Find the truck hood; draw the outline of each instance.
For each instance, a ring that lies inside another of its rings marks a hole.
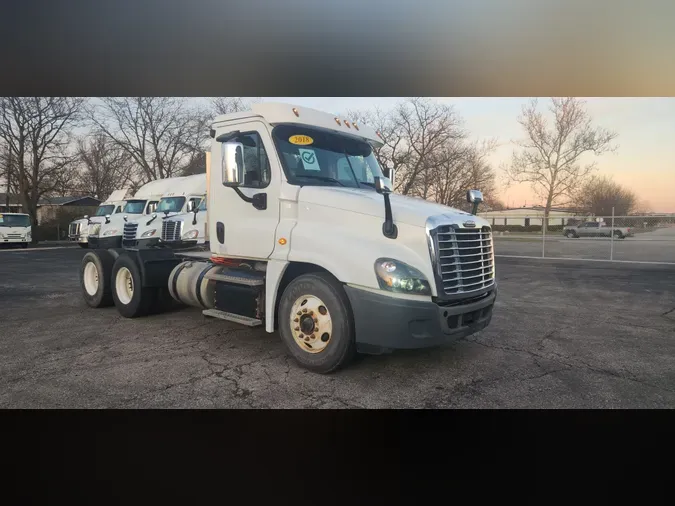
[[[333,187],[305,186],[300,189],[298,200],[300,204],[309,204],[346,210],[361,214],[384,218],[385,214],[384,197],[373,190]],[[483,222],[469,213],[457,209],[416,198],[408,197],[391,193],[390,198],[394,222],[402,223],[413,226],[424,227],[429,216],[440,215],[446,215],[452,217],[470,217],[475,221]]]

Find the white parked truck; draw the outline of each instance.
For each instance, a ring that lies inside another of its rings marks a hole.
[[[157,207],[161,198],[175,186],[176,180],[181,178],[167,178],[149,182],[141,187],[132,198],[127,199],[121,213],[109,217],[105,223],[95,223],[89,226],[89,243],[91,248],[107,249],[112,248],[121,248],[124,226],[127,222],[143,218],[147,220],[151,218]]]
[[[124,224],[122,246],[126,248],[141,248],[153,246],[160,242],[163,222],[171,216],[196,210],[206,194],[206,173],[182,177],[172,178],[166,192],[159,201],[156,209],[150,218],[146,217],[139,217],[128,221]]]
[[[82,260],[80,275],[83,298],[91,308],[114,304],[121,315],[131,318],[163,310],[175,301],[200,308],[204,315],[278,333],[292,355],[306,369],[325,374],[347,364],[356,352],[376,354],[397,349],[437,346],[473,334],[489,325],[497,293],[491,227],[487,221],[474,215],[483,195],[474,190],[467,192],[473,214],[420,199],[391,194],[390,171],[380,167],[372,147],[383,145],[379,134],[367,126],[315,110],[283,104],[254,104],[251,110],[216,117],[211,129],[210,163],[207,167],[208,233],[209,251],[178,252],[170,248],[113,249],[89,251]]]
[[[0,213],[0,245],[5,246],[12,246],[16,245],[26,249],[32,238],[30,215],[21,213]]]
[[[207,200],[205,197],[198,207],[192,211],[174,216],[163,221],[161,233],[161,244],[165,245],[178,249],[197,247],[207,245],[206,237],[207,235]]]
[[[89,226],[95,223],[101,223],[108,222],[112,215],[121,213],[125,205],[125,200],[129,195],[129,189],[120,189],[112,192],[105,202],[101,203],[93,217],[86,215],[81,219],[75,220],[69,224],[68,235],[70,241],[77,242],[80,247],[84,248],[88,248],[88,234]]]

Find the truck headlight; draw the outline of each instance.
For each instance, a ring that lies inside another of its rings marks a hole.
[[[431,295],[431,289],[429,283],[424,275],[418,270],[402,262],[387,258],[380,258],[375,263],[375,271],[380,288],[384,290],[395,292],[422,295]]]
[[[194,229],[189,231],[182,235],[182,239],[185,240],[195,239],[197,238],[199,233],[197,229]]]
[[[107,230],[102,234],[104,238],[105,237],[119,235],[119,230],[117,229],[111,229]]]
[[[155,235],[157,231],[157,229],[151,229],[153,230],[149,230],[143,233],[141,237],[144,238],[151,237]]]

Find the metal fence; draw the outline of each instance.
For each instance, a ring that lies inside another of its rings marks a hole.
[[[551,214],[547,221],[547,227],[543,227],[544,220],[543,214],[511,213],[490,213],[478,214],[491,223],[493,230],[495,257],[528,257],[574,259],[596,261],[633,262],[675,265],[675,214],[620,216],[581,216],[557,214]]]

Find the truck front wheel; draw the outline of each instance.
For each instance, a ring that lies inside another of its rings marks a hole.
[[[95,250],[85,254],[81,262],[80,277],[80,283],[84,300],[90,307],[95,308],[107,307],[113,305],[113,300],[111,290],[111,274],[114,262],[114,258],[107,250]]]
[[[127,318],[133,318],[147,315],[155,299],[155,290],[152,288],[143,287],[141,272],[136,262],[127,254],[121,254],[115,261],[111,274],[112,294],[115,305],[121,315]]]
[[[282,295],[279,307],[279,328],[282,339],[293,357],[305,368],[314,372],[325,374],[332,372],[348,364],[353,358],[356,351],[353,319],[348,299],[340,283],[328,273],[310,273],[298,277],[289,284]]]

